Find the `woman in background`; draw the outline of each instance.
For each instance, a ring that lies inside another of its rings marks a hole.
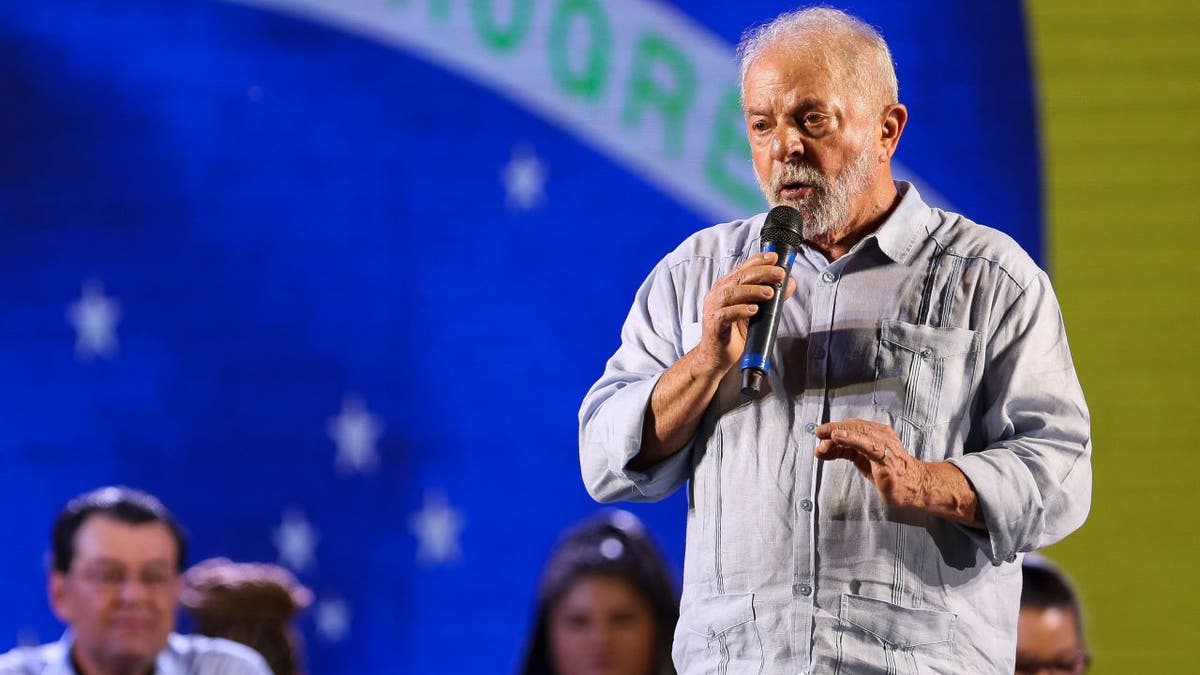
[[[196,633],[233,640],[253,648],[263,656],[276,675],[299,675],[303,674],[300,637],[292,624],[294,617],[311,603],[312,595],[289,571],[276,565],[259,563],[235,563],[223,558],[214,558],[196,564],[185,572],[181,603],[194,620]]]
[[[521,675],[675,675],[671,660],[672,637],[679,616],[677,591],[659,552],[636,517],[625,511],[614,511],[583,522],[563,535],[547,564],[539,586],[534,630]]]

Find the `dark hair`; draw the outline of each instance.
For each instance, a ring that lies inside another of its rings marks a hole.
[[[312,603],[312,592],[297,581],[294,575],[280,566],[260,563],[235,563],[222,557],[203,561],[188,569],[184,576],[181,604],[194,618],[196,632],[206,636],[226,638],[252,647],[265,658],[275,675],[295,675],[302,672],[302,641],[291,623],[296,614]]]
[[[636,517],[626,511],[611,511],[585,521],[565,533],[548,561],[539,584],[534,631],[529,641],[524,665],[519,671],[524,675],[552,675],[548,626],[551,611],[581,578],[589,576],[606,576],[619,578],[629,583],[650,607],[655,623],[655,654],[654,675],[675,675],[671,659],[671,646],[674,632],[679,616],[679,605],[675,585],[658,549]]]
[[[1078,641],[1081,648],[1086,653],[1083,624],[1082,608],[1077,594],[1069,578],[1050,560],[1036,553],[1028,553],[1021,564],[1023,581],[1020,606],[1041,609],[1059,608],[1069,610],[1075,619]]]
[[[187,545],[186,537],[172,515],[158,499],[148,493],[122,486],[108,486],[77,496],[69,502],[56,519],[52,532],[51,568],[64,574],[69,571],[75,554],[75,538],[78,531],[87,519],[95,513],[123,523],[135,525],[159,521],[167,527],[176,543],[178,571],[183,571]]]

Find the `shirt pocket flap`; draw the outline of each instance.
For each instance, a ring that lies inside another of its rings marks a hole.
[[[753,594],[730,594],[703,599],[694,603],[690,613],[692,616],[688,626],[689,630],[710,639],[737,627],[754,621]]]
[[[950,641],[957,616],[952,613],[927,609],[907,608],[882,600],[850,594],[843,594],[841,598],[840,619],[867,632],[886,644],[898,648],[907,648]]]
[[[912,352],[926,358],[945,358],[978,352],[981,333],[969,329],[926,326],[891,320],[881,320],[880,325],[880,337],[881,341]]]

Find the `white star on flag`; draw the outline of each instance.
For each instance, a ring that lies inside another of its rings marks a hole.
[[[437,491],[426,491],[422,508],[410,518],[410,526],[418,540],[417,558],[420,562],[431,565],[446,564],[456,561],[462,556],[459,544],[459,536],[464,524],[464,520],[460,512],[450,506],[445,495]]]
[[[348,635],[351,617],[349,608],[346,602],[337,598],[328,598],[320,601],[315,609],[315,619],[317,631],[321,638],[328,642],[340,642]]]
[[[361,399],[355,396],[347,396],[344,400],[341,412],[335,417],[328,419],[327,430],[329,435],[338,448],[334,464],[343,475],[355,473],[370,473],[378,466],[379,458],[376,444],[381,436],[384,428],[378,417],[370,413],[365,407]]]
[[[83,285],[81,299],[68,305],[67,318],[76,331],[75,349],[77,357],[82,360],[89,360],[96,356],[110,357],[116,352],[118,344],[116,328],[121,316],[121,305],[110,297],[106,296],[100,283],[89,279]]]
[[[524,147],[514,149],[511,158],[500,174],[506,190],[506,204],[510,209],[521,210],[528,210],[542,204],[545,200],[544,186],[547,178],[547,167],[534,153],[531,149]]]
[[[315,565],[315,549],[319,536],[300,509],[288,509],[284,514],[281,522],[274,535],[274,543],[278,550],[280,562],[295,571],[301,572]]]

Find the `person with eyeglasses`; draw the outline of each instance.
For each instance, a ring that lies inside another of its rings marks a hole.
[[[1017,628],[1016,675],[1081,675],[1087,671],[1091,661],[1084,637],[1081,603],[1071,582],[1064,572],[1043,556],[1036,554],[1027,554],[1022,563],[1022,575],[1023,583]]]
[[[228,640],[174,633],[187,540],[175,519],[155,496],[125,487],[104,487],[76,497],[67,504],[54,523],[49,561],[48,597],[54,614],[69,627],[60,641],[35,647],[17,648],[0,657],[0,675],[271,675],[265,660],[251,648]]]

